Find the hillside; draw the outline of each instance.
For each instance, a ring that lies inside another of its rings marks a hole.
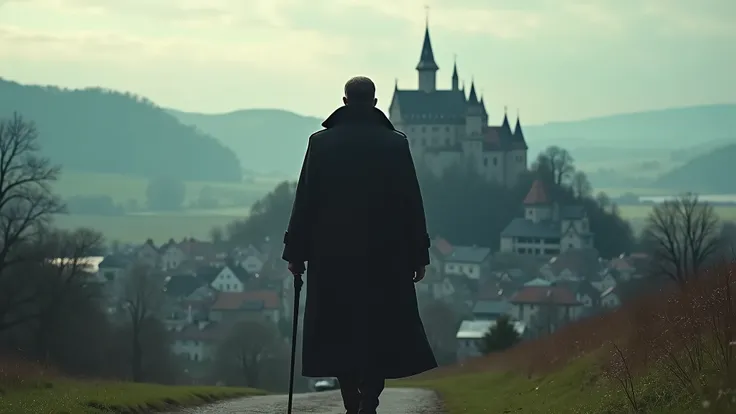
[[[255,109],[251,110],[241,110],[224,114],[209,114],[191,113],[169,110],[184,125],[194,125],[206,133],[218,138],[223,143],[234,150],[245,167],[256,172],[268,174],[272,173],[291,176],[298,175],[309,135],[320,129],[321,119],[298,115],[289,111],[270,109]]]
[[[736,144],[721,147],[696,157],[685,164],[665,174],[656,180],[655,186],[670,189],[677,191],[695,191],[705,193],[736,194],[736,182],[733,178],[734,172],[733,161],[736,157]]]
[[[148,177],[165,175],[187,180],[216,181],[240,181],[242,173],[239,161],[233,152],[215,139],[177,121],[177,119],[147,100],[128,93],[121,93],[97,88],[78,90],[61,89],[53,86],[23,85],[0,78],[0,118],[5,118],[16,112],[35,122],[39,130],[42,149],[55,163],[60,163],[66,171],[127,174]]]
[[[633,113],[628,113],[568,122],[556,122],[524,128],[531,146],[544,145],[548,142],[553,141],[564,147],[571,148],[583,147],[598,148],[662,149],[667,151],[699,145],[709,141],[726,140],[736,143],[736,104],[719,104],[666,109]]]

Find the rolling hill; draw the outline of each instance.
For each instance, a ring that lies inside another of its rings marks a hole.
[[[41,150],[67,171],[122,174],[149,177],[165,175],[185,180],[212,181],[240,181],[242,177],[240,162],[234,152],[215,139],[192,127],[183,125],[173,116],[146,99],[130,94],[94,88],[75,90],[46,86],[25,85],[0,78],[0,119],[7,118],[16,112],[37,125]]]
[[[625,187],[637,183],[650,182],[660,175],[705,152],[728,143],[736,143],[736,104],[725,104],[666,109],[644,112],[623,114],[573,121],[523,126],[530,149],[530,159],[550,145],[557,145],[567,149],[572,153],[579,168],[589,173],[596,187]],[[309,134],[320,128],[321,119],[303,116],[282,110],[254,109],[221,114],[186,113],[174,110],[169,111],[184,124],[195,125],[203,131],[218,138],[237,153],[244,165],[260,173],[279,172],[293,176],[297,175]]]
[[[667,188],[676,191],[696,191],[701,193],[722,194],[736,194],[736,180],[734,180],[734,171],[733,162],[736,158],[736,144],[730,144],[698,156],[681,166],[674,169],[658,178],[655,182],[656,187]]]
[[[192,113],[169,110],[182,124],[195,126],[206,133],[218,138],[221,142],[234,150],[243,164],[250,170],[263,174],[287,175],[292,177],[298,175],[306,147],[308,138],[312,133],[320,129],[322,120],[314,117],[302,116],[289,111],[274,109],[243,110],[222,114],[208,114]]]

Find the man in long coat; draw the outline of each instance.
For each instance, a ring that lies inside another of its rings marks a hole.
[[[308,264],[306,308],[304,318],[303,375],[310,377],[338,377],[347,414],[364,414],[375,413],[385,380],[415,375],[437,366],[419,315],[414,284],[422,279],[429,261],[429,244],[422,198],[407,139],[376,106],[375,87],[369,78],[356,77],[346,83],[344,105],[330,115],[321,125],[325,128],[310,137],[297,188],[290,222],[284,239],[285,247],[283,255],[292,273],[300,275]]]

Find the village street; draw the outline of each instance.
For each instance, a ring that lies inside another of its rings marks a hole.
[[[415,389],[400,389],[394,388],[385,390],[381,397],[381,405],[378,410],[378,414],[444,414],[439,401],[434,393],[430,391]],[[275,395],[273,396],[251,397],[224,402],[202,407],[186,409],[177,413],[196,414],[286,414],[287,396],[283,395]],[[345,414],[339,391],[297,394],[294,399],[293,414]]]

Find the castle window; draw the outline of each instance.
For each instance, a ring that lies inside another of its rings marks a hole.
[[[485,167],[486,166],[488,165],[488,158],[486,158],[488,157],[484,158],[483,162]]]
[[[493,159],[493,165],[496,166],[497,166],[498,162],[498,160],[495,156]]]
[[[426,127],[423,126],[421,129],[421,130],[423,133],[426,132]]]

